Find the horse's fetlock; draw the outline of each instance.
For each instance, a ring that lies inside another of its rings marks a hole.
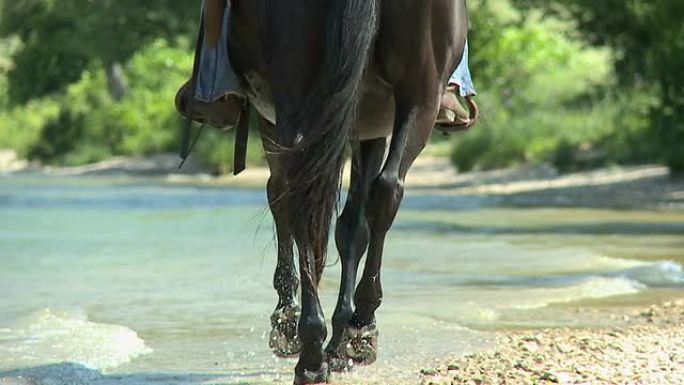
[[[346,325],[351,319],[353,315],[353,309],[351,305],[343,305],[336,310],[332,318],[333,325]]]
[[[377,192],[393,192],[397,187],[400,181],[398,176],[393,173],[383,172],[377,178],[374,186]]]
[[[322,317],[315,315],[309,315],[300,317],[298,328],[301,340],[308,339],[314,341],[324,341],[327,337],[327,330],[325,321]]]

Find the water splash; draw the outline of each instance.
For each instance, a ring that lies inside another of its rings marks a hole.
[[[75,311],[67,312],[44,309],[27,318],[18,321],[9,327],[0,330],[0,367],[32,366],[63,362],[76,362],[93,369],[110,369],[128,362],[139,355],[151,352],[142,339],[132,330],[123,326],[90,322],[85,312]]]

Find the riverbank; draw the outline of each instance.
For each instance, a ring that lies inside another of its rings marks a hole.
[[[434,368],[426,368],[421,371],[423,385],[510,385],[526,384],[547,385],[559,384],[570,385],[588,384],[597,385],[654,385],[659,384],[678,385],[684,383],[684,299],[640,310],[635,309],[615,317],[613,328],[600,328],[529,330],[500,333],[495,347],[489,351],[443,361]]]
[[[656,165],[629,166],[602,168],[593,170],[562,174],[552,167],[545,165],[523,167],[481,172],[474,172],[459,174],[446,168],[446,159],[427,158],[418,163],[406,183],[418,192],[444,196],[486,196],[496,199],[500,205],[523,207],[537,207],[541,206],[558,207],[628,208],[661,209],[684,209],[684,178],[671,178],[668,167]]]
[[[584,207],[607,208],[676,209],[684,209],[684,178],[672,179],[667,168],[660,165],[649,165],[622,167],[614,167],[564,174],[547,165],[524,166],[499,170],[461,173],[457,172],[446,158],[425,156],[418,159],[408,175],[406,183],[409,193],[425,195],[465,197],[470,196],[487,197],[499,206],[532,207]],[[153,178],[169,184],[222,186],[246,188],[264,188],[270,172],[264,167],[250,167],[238,176],[226,175],[216,176],[191,157],[183,167],[179,169],[180,161],[176,154],[162,154],[146,157],[121,157],[79,167],[42,167],[5,154],[0,161],[0,173],[40,173],[50,176],[105,176],[120,175]],[[348,166],[344,176],[349,176]]]

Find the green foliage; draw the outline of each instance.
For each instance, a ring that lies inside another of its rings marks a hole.
[[[48,99],[32,101],[24,106],[0,110],[0,148],[8,148],[15,149],[22,156],[27,156],[31,148],[39,139],[43,127],[51,120],[55,119],[59,113],[59,105],[54,99]]]
[[[684,3],[680,0],[470,0],[472,69],[481,94],[477,97],[483,112],[482,122],[471,132],[453,139],[452,161],[462,170],[500,167],[529,162],[554,162],[562,171],[613,163],[665,161],[676,171],[684,170],[684,27]],[[178,150],[180,123],[172,105],[175,92],[189,74],[192,59],[188,36],[196,29],[196,5],[180,0],[141,1],[137,0],[0,0],[0,148],[15,148],[20,154],[56,164],[80,164],[117,155],[135,155]],[[196,150],[218,173],[231,170],[233,136],[209,129],[203,135]],[[128,90],[121,99],[110,88],[113,65],[121,62]],[[250,162],[259,162],[262,155],[258,140],[251,140]]]
[[[470,12],[473,25],[472,42],[473,64],[476,79],[482,92],[478,99],[483,110],[483,120],[473,131],[456,139],[452,159],[460,170],[497,168],[519,163],[552,161],[559,146],[575,146],[598,140],[614,129],[612,114],[615,107],[610,99],[598,91],[611,84],[610,54],[607,50],[587,47],[572,36],[572,24],[553,18],[542,18],[539,12],[528,13],[524,17],[513,9],[502,7],[509,2],[473,2],[474,10]]]
[[[61,90],[81,77],[82,73],[96,62],[106,64],[126,61],[141,48],[160,37],[174,38],[194,30],[197,18],[191,16],[196,12],[195,6],[181,0],[156,0],[151,2],[135,0],[17,0],[0,3],[0,36],[18,36],[23,44],[15,58],[16,65],[9,75],[9,94],[12,101],[22,104],[33,98],[44,96]]]
[[[41,131],[41,140],[34,144],[30,149],[28,155],[30,158],[52,163],[63,162],[62,158],[74,150],[84,133],[83,131],[84,127],[82,120],[82,116],[76,116],[65,110],[60,112],[56,118],[48,121]]]
[[[216,174],[224,174],[232,172],[233,166],[234,142],[234,135],[232,132],[226,133],[212,129],[205,129],[200,138],[194,153],[208,165],[212,168],[212,172]],[[263,165],[264,161],[261,139],[257,134],[251,134],[248,142],[247,163],[253,165]]]
[[[181,121],[173,106],[173,99],[178,87],[187,79],[192,63],[191,50],[187,36],[195,32],[198,12],[197,5],[180,0],[159,0],[152,2],[133,0],[19,0],[0,2],[0,36],[12,37],[0,39],[0,147],[16,148],[22,155],[54,164],[75,165],[100,160],[117,155],[143,155],[178,150]],[[232,135],[221,135],[207,129],[200,141],[197,153],[218,171],[232,169]],[[114,100],[109,92],[106,69],[115,63],[122,63],[128,91],[121,100]],[[258,162],[263,151],[253,146],[250,161]]]
[[[56,152],[47,157],[38,157],[42,160],[61,163],[74,164],[100,160],[115,155],[150,154],[174,149],[180,126],[180,121],[172,105],[173,96],[178,85],[182,83],[191,65],[191,60],[188,56],[186,50],[169,47],[165,41],[159,39],[133,56],[125,66],[132,88],[121,102],[113,101],[107,91],[106,78],[103,69],[99,66],[86,70],[80,80],[68,87],[64,96],[60,100],[60,117],[44,127],[40,140],[34,148],[53,148]],[[61,132],[65,138],[60,139],[74,142],[72,147],[50,144],[57,139],[52,131]],[[31,152],[35,156],[41,152]]]
[[[659,103],[652,104],[649,123],[651,127],[650,132],[647,136],[648,141],[657,143],[661,159],[666,161],[674,172],[684,172],[684,157],[681,152],[684,146],[684,65],[684,3],[680,0],[634,0],[630,1],[618,0],[569,0],[562,2],[550,2],[543,0],[517,0],[521,5],[542,7],[557,14],[568,14],[577,19],[581,30],[589,40],[596,44],[605,44],[613,48],[617,53],[615,68],[623,86],[632,87],[639,91],[648,91],[653,87]]]
[[[15,38],[6,38],[4,39],[0,38],[0,109],[4,109],[8,107],[9,101],[7,93],[9,85],[8,82],[7,75],[14,65],[12,58],[17,49],[19,44],[19,40]]]
[[[68,165],[76,165],[101,160],[118,155],[145,155],[178,150],[182,122],[173,105],[173,100],[178,87],[186,80],[193,62],[188,47],[178,48],[171,46],[164,40],[158,40],[138,51],[123,67],[130,84],[130,90],[120,102],[115,102],[107,91],[105,74],[101,66],[96,65],[84,72],[79,81],[69,86],[61,98],[46,98],[32,102],[22,107],[13,107],[0,115],[0,147],[18,148],[22,154],[48,163]],[[232,134],[222,135],[207,129],[204,133],[196,153],[218,172],[232,169]],[[251,148],[250,162],[258,162],[262,154],[257,141],[252,141],[257,144]]]

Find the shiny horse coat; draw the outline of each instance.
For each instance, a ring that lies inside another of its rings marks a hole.
[[[276,354],[284,356],[299,355],[295,376],[295,384],[323,383],[328,380],[330,370],[344,370],[353,365],[373,363],[377,357],[377,331],[375,313],[382,301],[381,266],[385,237],[395,218],[404,193],[404,180],[409,169],[426,144],[432,131],[445,87],[466,49],[467,19],[465,0],[289,0],[232,0],[229,50],[233,67],[248,98],[262,116],[260,127],[271,175],[268,185],[269,204],[276,224],[278,247],[278,262],[274,278],[279,301],[271,320],[273,328],[270,344]],[[332,317],[332,335],[326,346],[328,334],[317,290],[326,259],[328,235],[339,194],[341,172],[348,148],[353,149],[351,184],[344,209],[336,222],[335,239],[342,266],[342,274],[338,302]],[[362,276],[357,286],[357,273],[365,254]]]

